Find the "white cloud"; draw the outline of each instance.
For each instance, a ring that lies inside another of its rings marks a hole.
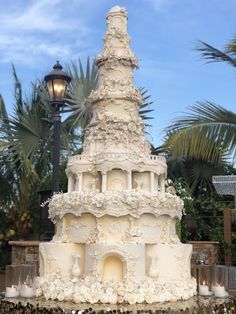
[[[79,12],[79,5],[85,0],[70,1],[68,5],[64,0],[29,0],[31,2],[19,1],[12,7],[6,5],[4,9],[0,13],[1,26],[0,41],[0,62],[19,62],[27,64],[32,64],[36,61],[42,60],[45,56],[66,57],[73,53],[79,41],[81,49],[85,43],[84,37],[91,31],[87,27],[84,18],[70,13],[74,6],[75,12]]]
[[[65,17],[66,10],[65,1],[61,0],[37,0],[34,1],[24,8],[20,6],[16,6],[8,12],[2,11],[0,14],[1,21],[2,23],[1,27],[9,30],[10,31],[20,30],[33,31],[39,31],[46,32],[57,31],[57,30],[65,32],[66,31],[75,29],[77,23],[79,22],[74,20],[70,17]],[[78,5],[80,1],[78,1],[76,5]]]

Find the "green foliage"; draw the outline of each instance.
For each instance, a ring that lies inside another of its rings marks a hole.
[[[154,104],[152,103],[154,102],[150,101],[151,95],[146,94],[149,92],[144,88],[142,86],[139,90],[141,94],[142,98],[142,103],[140,107],[139,114],[140,116],[144,121],[147,120],[153,119],[153,117],[148,114],[153,113],[154,109],[150,107]],[[145,126],[148,127],[151,125],[146,123],[145,122]]]
[[[180,240],[181,238],[182,240],[182,227],[181,220],[177,219],[175,226],[176,233]]]
[[[80,128],[83,134],[86,127],[90,121],[92,116],[92,105],[89,100],[89,96],[92,91],[97,89],[98,85],[98,70],[96,66],[94,60],[91,67],[89,58],[88,56],[85,73],[84,72],[81,60],[79,58],[79,68],[75,62],[72,63],[72,65],[67,67],[69,73],[72,78],[72,82],[66,99],[68,107],[71,112],[70,116],[67,118],[66,123],[70,125],[70,127],[75,128]]]
[[[38,229],[39,210],[38,197],[37,193],[40,188],[44,188],[47,178],[51,178],[52,172],[51,154],[52,148],[52,125],[50,107],[46,102],[42,100],[38,93],[39,89],[37,84],[32,86],[32,94],[28,97],[23,98],[22,85],[13,66],[13,74],[15,81],[15,99],[14,114],[9,118],[2,98],[0,98],[0,182],[3,187],[0,193],[0,212],[2,216],[0,227],[0,241],[7,241],[13,237],[24,238],[30,235]],[[62,153],[62,161],[65,159],[69,151],[73,150],[77,137],[67,129],[67,125],[62,123]],[[63,179],[62,183],[65,185],[65,162],[63,165]]]
[[[167,136],[164,145],[164,149],[170,150],[171,156],[178,160],[195,158],[210,163],[218,165],[224,163],[226,157],[235,159],[236,155],[236,114],[222,107],[209,102],[199,102],[197,105],[189,107],[189,112],[186,116],[178,118],[167,128]]]
[[[194,195],[198,195],[203,189],[207,189],[211,193],[215,191],[214,187],[212,183],[212,176],[217,175],[222,175],[228,173],[229,169],[229,166],[225,166],[223,165],[219,166],[213,165],[211,163],[193,158],[191,159],[185,158],[187,159],[178,160],[171,156],[167,159],[168,171],[169,178],[173,180],[177,178],[185,178],[186,183],[191,191]]]
[[[183,200],[184,204],[183,217],[186,215],[191,215],[193,218],[195,215],[195,213],[193,205],[193,199],[191,191],[185,179],[183,178],[178,178],[173,181],[169,179],[166,183],[167,186],[173,186],[177,195]],[[183,242],[185,242],[189,239],[190,235],[190,233],[187,229],[186,222],[183,218],[181,221],[177,221],[176,226],[176,230],[178,235]]]
[[[220,258],[223,263],[225,253],[229,249],[224,239],[223,212],[223,208],[233,208],[234,204],[232,196],[226,196],[222,197],[216,194],[215,192],[204,187],[196,193],[194,194],[188,184],[186,179],[181,177],[174,180],[168,179],[165,185],[174,187],[177,195],[184,201],[184,208],[182,220],[176,222],[176,230],[177,234],[183,242],[192,241],[218,241],[220,248]],[[233,263],[236,264],[236,255],[233,250],[236,247],[233,240],[232,253],[233,251]],[[233,232],[233,238],[236,236]],[[235,225],[235,220],[232,224]]]

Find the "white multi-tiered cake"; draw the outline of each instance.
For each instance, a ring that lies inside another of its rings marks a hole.
[[[181,218],[183,203],[181,199],[173,194],[165,192],[165,180],[167,169],[165,157],[150,155],[150,147],[144,136],[144,125],[138,111],[142,100],[139,90],[133,86],[133,71],[137,66],[137,60],[129,47],[130,38],[127,32],[127,13],[124,8],[116,6],[107,13],[107,29],[104,40],[104,51],[95,59],[99,70],[99,88],[92,92],[89,98],[93,105],[93,117],[87,128],[83,148],[83,153],[69,158],[67,167],[68,185],[68,193],[54,195],[49,205],[50,216],[56,226],[56,233],[51,243],[40,243],[40,274],[38,294],[43,294],[47,299],[72,300],[76,302],[128,303],[157,302],[189,298],[195,294],[196,284],[190,273],[191,245],[180,243],[175,230],[176,220]]]

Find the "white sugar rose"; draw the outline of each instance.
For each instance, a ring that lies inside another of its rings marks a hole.
[[[97,303],[99,299],[99,297],[97,293],[90,293],[87,297],[86,299],[92,304]]]
[[[41,288],[37,288],[35,293],[36,297],[41,297],[43,293]]]
[[[147,294],[145,297],[146,302],[149,304],[154,303],[154,301],[155,299],[153,294]]]
[[[75,303],[81,303],[85,302],[85,299],[82,294],[81,294],[77,292],[75,292],[74,295],[73,299]]]
[[[60,292],[57,297],[57,298],[59,301],[63,301],[65,298],[64,292]]]
[[[104,294],[101,295],[100,299],[101,303],[109,303],[108,298],[109,300],[109,296],[108,295],[104,293]]]
[[[127,293],[125,296],[125,298],[129,304],[135,304],[137,301],[136,295],[131,293]]]
[[[144,295],[140,294],[137,294],[136,302],[139,303],[143,303],[144,301]]]
[[[116,304],[117,302],[117,295],[115,294],[111,294],[113,295],[109,295],[108,298],[108,302],[111,304]]]
[[[113,293],[113,289],[109,287],[108,287],[105,292],[107,295],[112,295]]]
[[[128,283],[126,287],[126,291],[128,292],[132,292],[134,289],[134,287],[132,283]]]
[[[119,286],[121,287],[118,287],[117,291],[118,295],[124,297],[126,289],[125,291],[125,288],[123,286]]]

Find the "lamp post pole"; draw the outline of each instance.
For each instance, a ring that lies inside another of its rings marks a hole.
[[[60,110],[64,105],[64,98],[66,91],[67,87],[71,80],[71,77],[67,73],[62,70],[63,68],[58,61],[54,66],[52,71],[47,74],[44,79],[47,85],[48,90],[50,98],[50,102],[52,107],[53,134],[53,159],[52,163],[53,167],[52,188],[52,192],[55,193],[59,192],[60,174],[60,145],[61,125],[61,121]]]
[[[53,107],[53,168],[52,187],[52,192],[56,194],[59,190],[60,176],[60,143],[61,127],[61,123],[60,108],[59,104],[55,104]]]

